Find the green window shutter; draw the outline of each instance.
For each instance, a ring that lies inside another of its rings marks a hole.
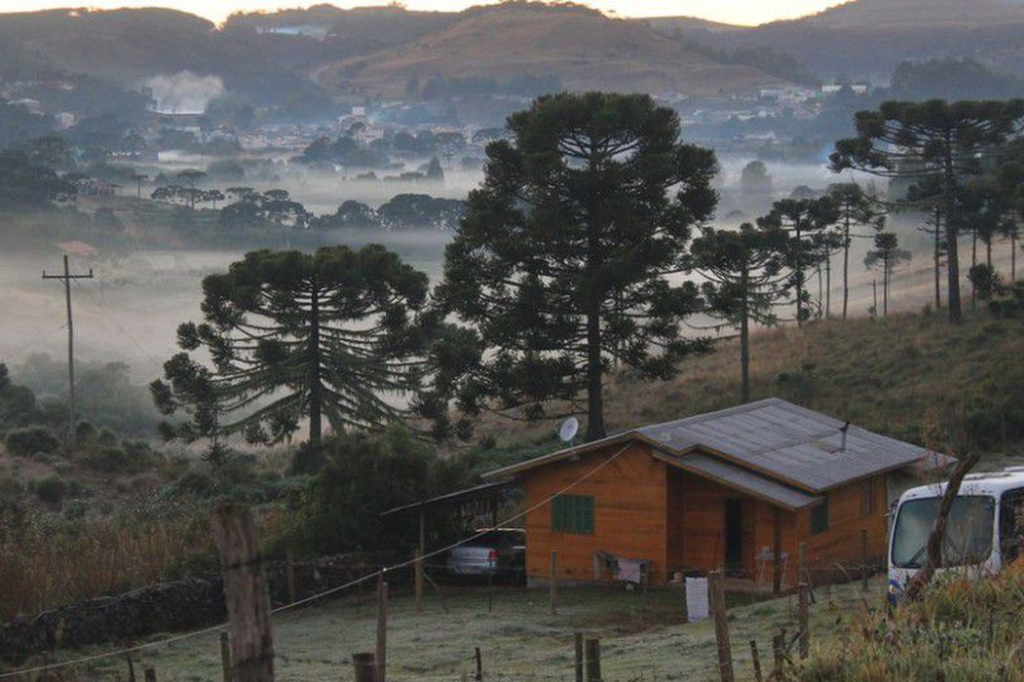
[[[594,497],[582,497],[583,506],[583,522],[581,526],[581,532],[591,534],[594,532]]]
[[[565,527],[565,522],[564,522],[566,502],[562,496],[558,496],[553,499],[552,504],[552,531],[563,531]]]
[[[581,534],[590,534],[594,532],[594,498],[590,496],[568,495],[559,495],[552,500],[552,516],[551,527],[553,532],[563,532]]]

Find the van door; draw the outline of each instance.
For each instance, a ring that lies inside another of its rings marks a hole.
[[[999,542],[1002,568],[1007,567],[1019,559],[1024,548],[1024,520],[1022,516],[1024,512],[1024,488],[1006,491],[1000,500],[999,523]]]

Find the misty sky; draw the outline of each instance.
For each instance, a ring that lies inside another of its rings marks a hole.
[[[753,25],[777,19],[792,18],[818,11],[837,4],[842,4],[839,0],[590,0],[586,4],[607,11],[614,11],[623,16],[689,15],[730,23]],[[317,3],[285,0],[87,0],[0,0],[0,11],[26,11],[73,6],[86,6],[102,8],[164,6],[198,14],[219,22],[233,11],[269,9]],[[458,10],[470,5],[483,4],[483,0],[407,0],[405,4],[411,9],[436,10]],[[360,5],[383,5],[385,1],[339,0],[333,4],[345,7]]]

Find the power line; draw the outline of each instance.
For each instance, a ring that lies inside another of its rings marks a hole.
[[[74,366],[74,337],[71,290],[71,282],[74,280],[94,278],[93,271],[90,267],[88,274],[80,274],[74,275],[70,274],[68,254],[64,253],[63,258],[63,275],[48,275],[44,269],[42,279],[55,279],[64,281],[67,316],[68,349],[69,397],[68,408],[69,412],[68,441],[73,448],[76,440],[76,396]]]

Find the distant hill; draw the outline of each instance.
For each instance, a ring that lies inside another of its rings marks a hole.
[[[166,9],[119,10],[100,12],[64,9],[29,13],[0,14],[0,42],[18,45],[22,50],[35,55],[53,67],[110,79],[130,80],[148,74],[203,67],[210,62],[212,23],[190,14]]]
[[[410,44],[334,63],[319,74],[319,82],[331,88],[371,95],[399,96],[411,79],[424,80],[436,75],[446,78],[488,77],[498,79],[511,79],[527,75],[555,77],[567,88],[699,94],[748,91],[782,82],[750,66],[724,64],[689,49],[639,22],[609,18],[594,10],[578,6],[549,6],[536,3],[508,3],[497,6],[472,8],[460,14],[460,20],[440,30],[425,34]]]
[[[297,70],[324,58],[326,45],[321,41],[303,36],[260,35],[253,31],[219,30],[209,21],[184,12],[153,8],[98,11],[64,9],[39,12],[0,14],[0,58],[9,55],[17,59],[0,59],[0,79],[16,80],[29,76],[42,77],[63,74],[83,74],[127,88],[135,88],[152,76],[174,74],[183,71],[220,76],[228,88],[257,102],[292,97],[310,97],[315,87],[297,74]]]
[[[411,41],[431,31],[438,30],[459,20],[459,14],[454,12],[430,12],[412,11],[396,5],[343,9],[330,5],[316,5],[305,9],[288,9],[275,12],[243,13],[234,14],[224,23],[227,30],[243,27],[251,28],[261,32],[275,32],[281,34],[305,34],[357,46],[361,52],[391,47]]]
[[[667,16],[663,17],[652,17],[633,20],[644,24],[659,32],[669,34],[678,31],[700,30],[714,32],[720,32],[750,30],[748,27],[722,23],[689,16]]]
[[[1024,21],[1024,8],[1019,4],[1001,0],[855,0],[796,21],[809,25],[816,25],[835,29],[852,28],[867,28],[876,29],[937,27],[942,26],[962,28],[972,28]]]
[[[721,49],[769,48],[790,54],[820,76],[827,79],[843,76],[881,80],[888,78],[896,65],[905,60],[968,56],[1008,73],[1024,76],[1024,7],[1020,2],[1008,0],[856,0],[802,19],[774,22],[750,29],[727,30],[703,27],[687,22],[651,24],[676,37],[696,41]]]

